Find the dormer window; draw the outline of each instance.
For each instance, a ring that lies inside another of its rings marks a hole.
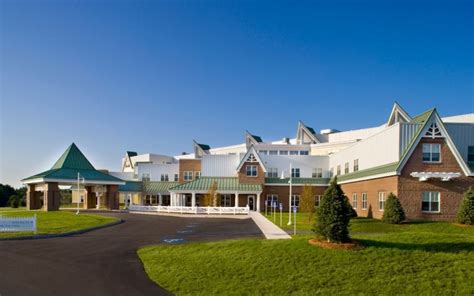
[[[257,177],[257,166],[255,165],[247,165],[246,168],[246,176],[251,177]]]

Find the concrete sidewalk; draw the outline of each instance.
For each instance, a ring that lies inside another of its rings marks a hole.
[[[291,239],[291,236],[289,235],[283,230],[267,219],[261,214],[257,212],[251,211],[250,212],[250,216],[258,227],[259,227],[263,234],[265,235],[266,239]]]

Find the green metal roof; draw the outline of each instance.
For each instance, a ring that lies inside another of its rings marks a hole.
[[[206,144],[202,144],[198,143],[197,144],[202,150],[206,151],[210,149],[210,146]]]
[[[140,181],[126,181],[125,185],[120,185],[119,187],[119,191],[122,192],[141,192],[142,190],[142,182]]]
[[[171,188],[176,186],[179,185],[179,182],[157,182],[152,181],[148,182],[143,182],[143,193],[152,194],[168,193]]]
[[[395,172],[398,166],[399,162],[395,162],[387,164],[367,169],[342,175],[339,175],[337,178],[338,181],[349,181],[347,180],[362,178],[371,176],[381,174],[392,172]]]
[[[262,138],[259,136],[255,135],[251,135],[255,140],[256,142],[261,143],[262,143]]]
[[[249,184],[239,183],[238,178],[236,177],[201,177],[193,181],[170,188],[174,191],[208,191],[211,186],[214,182],[217,182],[217,191],[256,191],[254,192],[262,191],[262,187],[261,184]]]
[[[292,184],[295,185],[306,185],[304,184],[313,185],[328,185],[331,179],[327,178],[292,178]],[[265,178],[265,184],[288,184],[289,182],[289,178],[282,179],[280,178]]]
[[[66,150],[62,155],[56,162],[51,169],[75,169],[92,170],[96,170],[93,166],[73,142]]]
[[[412,122],[415,122],[422,123],[426,121],[436,109],[434,108],[432,108],[412,118]]]
[[[316,135],[316,133],[314,129],[312,127],[306,126],[307,129],[314,135]]]
[[[137,152],[129,151],[126,152],[126,153],[128,157],[133,157],[138,155]]]

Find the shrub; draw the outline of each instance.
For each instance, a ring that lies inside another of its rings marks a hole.
[[[392,193],[390,193],[387,198],[385,202],[384,212],[382,217],[382,221],[386,223],[393,224],[399,224],[406,219],[404,211],[400,202],[398,198]]]
[[[457,218],[458,222],[464,224],[470,225],[474,225],[474,191],[472,187],[471,187],[465,192],[464,196],[463,201],[462,201],[458,211]]]
[[[316,211],[316,219],[315,226],[313,230],[316,235],[330,242],[334,242],[341,243],[350,241],[349,232],[349,225],[352,208],[349,203],[341,188],[337,183],[337,178],[333,178],[329,187],[325,192],[320,204],[320,205]]]
[[[8,205],[13,208],[18,208],[20,205],[20,198],[17,196],[15,195],[11,195],[13,196],[10,196],[8,201]]]

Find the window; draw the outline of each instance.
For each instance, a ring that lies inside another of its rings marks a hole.
[[[379,211],[384,211],[385,197],[385,192],[380,192],[378,193],[379,207]]]
[[[267,155],[268,153],[268,151],[266,150],[259,150],[259,153],[263,155]]]
[[[192,181],[193,179],[193,172],[191,171],[185,171],[184,174],[184,181]]]
[[[279,153],[281,155],[288,155],[288,151],[286,150],[280,150]]]
[[[221,207],[229,207],[233,206],[231,204],[231,195],[229,194],[225,194],[221,195]]]
[[[440,162],[440,144],[426,143],[422,145],[423,155],[423,161],[426,162]]]
[[[168,174],[161,174],[161,181],[169,181],[169,179]]]
[[[247,165],[246,168],[246,175],[250,177],[257,177],[257,166],[255,165]]]
[[[353,171],[356,172],[359,170],[359,163],[358,159],[355,159],[353,163]]]
[[[298,151],[290,151],[290,153],[289,151],[290,155],[298,155]]]
[[[422,195],[422,211],[425,212],[440,212],[440,193],[438,192],[423,192]]]
[[[174,181],[177,182],[179,181],[179,175],[178,174],[174,174]]]
[[[313,168],[312,173],[312,178],[322,178],[322,168]]]
[[[275,202],[278,204],[278,195],[273,194],[269,194],[268,196],[267,194],[267,207],[271,207],[274,201]]]
[[[300,176],[300,168],[292,168],[291,171],[291,177],[294,178],[299,178]]]
[[[337,165],[337,171],[336,175],[339,176],[341,173],[341,166],[339,165]]]
[[[332,166],[330,169],[330,177],[332,178],[334,175],[334,169]]]
[[[201,176],[201,172],[199,171],[195,171],[195,179],[197,179]]]
[[[292,208],[294,206],[299,207],[300,197],[299,195],[292,195],[291,200],[291,204]]]
[[[150,181],[150,174],[148,173],[143,173],[142,176],[142,181]]]
[[[474,146],[468,146],[468,158],[467,156],[468,162],[474,162]]]
[[[367,193],[362,193],[362,209],[367,209]]]
[[[352,205],[354,209],[357,209],[357,193],[353,193],[352,198]]]
[[[277,155],[278,153],[278,151],[276,150],[270,150],[269,153],[269,155]]]
[[[300,151],[300,155],[309,155],[309,151]]]
[[[345,164],[344,173],[347,174],[349,173],[349,162],[346,162]]]
[[[277,178],[278,176],[278,169],[276,168],[271,168],[267,169],[267,177],[272,178]]]
[[[315,198],[315,206],[318,207],[320,206],[321,200],[323,196],[321,195],[316,195]]]

